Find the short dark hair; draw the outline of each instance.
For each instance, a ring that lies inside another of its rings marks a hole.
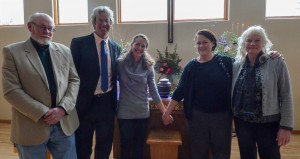
[[[214,47],[213,45],[212,50],[213,52],[217,46],[217,40],[216,35],[210,30],[206,29],[202,29],[198,31],[197,32],[195,36],[195,42],[200,34],[201,35],[202,35],[209,39],[210,41],[214,43]]]

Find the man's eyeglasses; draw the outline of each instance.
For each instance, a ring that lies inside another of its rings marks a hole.
[[[35,23],[36,22],[30,22],[33,24],[44,31],[46,31],[46,30],[50,32],[54,32],[57,30],[55,28],[42,26]]]

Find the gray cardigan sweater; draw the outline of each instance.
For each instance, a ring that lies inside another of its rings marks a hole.
[[[158,93],[157,88],[155,83],[154,72],[154,68],[150,67],[149,69],[145,69],[142,65],[142,60],[136,64],[129,64],[129,62],[122,59],[118,59],[117,64],[119,84],[120,84],[120,88],[119,101],[117,111],[117,118],[122,119],[131,119],[148,118],[150,115],[150,111],[148,97],[148,90],[155,104],[161,102],[161,99]]]
[[[293,104],[291,83],[289,74],[287,66],[285,62],[280,58],[270,60],[267,55],[261,55],[267,57],[263,59],[265,63],[261,64],[261,71],[262,93],[262,107],[263,117],[266,123],[267,122],[280,121],[280,127],[286,129],[293,129],[294,124],[293,109]],[[235,85],[237,79],[244,63],[241,63],[236,61],[233,65],[233,83],[232,92],[233,92]]]

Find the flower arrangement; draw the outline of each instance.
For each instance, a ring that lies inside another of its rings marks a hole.
[[[219,38],[217,43],[217,47],[215,49],[215,53],[217,53],[228,56],[234,58],[235,54],[236,56],[237,48],[238,36],[232,32],[228,31],[225,31]]]
[[[183,59],[180,59],[178,54],[177,51],[177,46],[176,44],[173,52],[169,52],[168,48],[167,46],[164,52],[162,52],[157,49],[157,54],[158,54],[154,68],[156,72],[160,74],[159,78],[157,79],[160,79],[162,75],[164,75],[168,77],[172,77],[174,76],[179,77],[181,74],[183,69],[182,68],[179,64],[182,60]]]
[[[127,41],[123,39],[120,40],[121,53],[125,53],[129,51],[131,46],[130,47],[130,42]]]

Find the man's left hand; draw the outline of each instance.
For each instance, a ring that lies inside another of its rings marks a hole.
[[[64,112],[63,108],[57,107],[55,108],[49,109],[49,110],[44,116],[44,122],[49,125],[53,125],[58,123],[65,115],[65,110]]]

